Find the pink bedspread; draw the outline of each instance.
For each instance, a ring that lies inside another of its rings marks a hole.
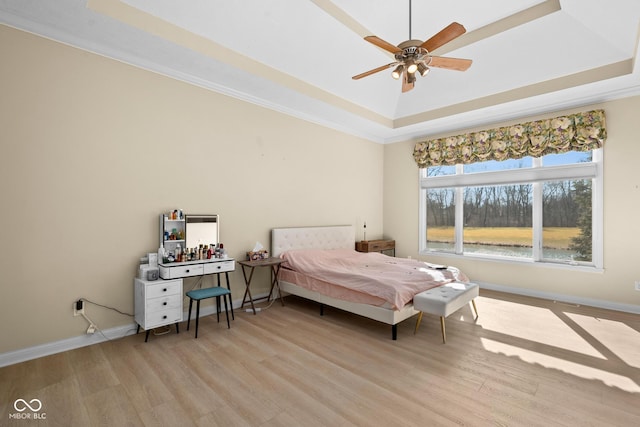
[[[387,302],[395,309],[399,309],[412,300],[414,295],[437,286],[456,281],[467,282],[468,278],[456,268],[436,269],[430,264],[416,260],[392,257],[378,253],[362,253],[347,249],[324,250],[307,249],[284,252],[281,256],[285,261],[283,266],[317,279],[380,298]]]

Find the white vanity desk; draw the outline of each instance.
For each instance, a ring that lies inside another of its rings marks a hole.
[[[230,290],[230,284],[228,272],[235,270],[235,260],[231,258],[215,258],[185,262],[163,263],[159,264],[159,270],[160,280],[150,281],[135,279],[134,283],[135,289],[135,319],[139,326],[137,332],[141,327],[146,330],[145,342],[147,342],[150,330],[154,328],[171,324],[175,324],[177,333],[179,330],[178,322],[182,321],[182,302],[184,297],[181,278],[217,274],[217,286],[221,286],[220,273],[225,273],[226,287]],[[235,319],[233,307],[231,307],[232,318]]]
[[[217,286],[221,286],[220,273],[225,273],[226,287],[230,292],[230,283],[228,273],[235,270],[235,260],[231,258],[211,258],[184,262],[158,263],[160,280],[151,281],[136,279],[134,283],[135,289],[135,319],[139,326],[146,330],[145,343],[148,339],[149,330],[158,327],[172,324],[176,324],[176,332],[180,332],[178,323],[182,321],[183,315],[183,301],[185,297],[183,287],[183,278],[217,274]],[[219,244],[219,215],[178,215],[178,210],[174,210],[170,215],[160,213],[160,222],[159,235],[160,245],[167,253],[175,251],[179,246],[188,247],[197,247],[202,242],[208,242],[212,245]],[[234,318],[233,307],[231,307],[232,317]]]

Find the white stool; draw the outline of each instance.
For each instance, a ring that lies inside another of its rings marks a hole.
[[[413,305],[415,309],[420,311],[416,324],[414,333],[416,334],[424,312],[440,316],[443,343],[446,343],[445,324],[445,318],[470,302],[472,303],[477,320],[478,313],[474,298],[479,295],[479,285],[471,283],[452,282],[444,285],[433,288],[415,295],[413,299]]]

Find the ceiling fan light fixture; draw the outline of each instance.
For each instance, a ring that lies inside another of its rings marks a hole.
[[[431,69],[422,62],[418,64],[417,69],[417,70],[420,74],[420,75],[424,77],[425,76],[429,73],[430,70]]]
[[[402,74],[405,68],[403,64],[401,64],[397,66],[391,74],[394,79],[398,80]]]
[[[397,66],[390,75],[397,80],[402,79],[402,93],[408,92],[413,89],[416,78],[415,72],[419,72],[424,78],[430,71],[430,66],[440,68],[462,71],[468,69],[472,61],[467,59],[440,57],[433,57],[430,53],[465,33],[466,29],[459,23],[453,22],[425,41],[413,39],[411,31],[411,0],[409,0],[409,39],[396,46],[376,36],[371,35],[364,37],[366,41],[394,55],[395,62],[384,65],[352,77],[353,81],[392,67]]]

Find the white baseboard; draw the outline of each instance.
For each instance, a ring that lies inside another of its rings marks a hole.
[[[101,330],[97,331],[93,334],[86,334],[57,341],[8,352],[0,354],[0,367],[7,366],[30,360],[103,342],[109,340],[119,339],[129,335],[135,334],[138,325],[135,323],[119,326],[105,330]],[[200,317],[207,316],[215,313],[215,305],[209,305],[200,309]],[[240,301],[232,301],[234,310],[240,306]],[[264,295],[255,295],[254,300],[267,296],[266,292]],[[183,318],[186,322],[188,316],[188,312],[183,312]],[[192,316],[195,320],[195,308],[194,306]]]
[[[8,366],[14,364],[58,353],[102,342],[113,339],[118,339],[136,332],[137,324],[131,324],[125,325],[101,331],[97,331],[93,334],[86,334],[53,342],[4,353],[0,355],[0,367]]]
[[[593,307],[631,313],[636,314],[640,314],[640,305],[625,304],[608,301],[572,296],[568,295],[545,292],[529,289],[505,286],[482,282],[475,282],[483,289],[493,290],[508,293],[556,301]]]

